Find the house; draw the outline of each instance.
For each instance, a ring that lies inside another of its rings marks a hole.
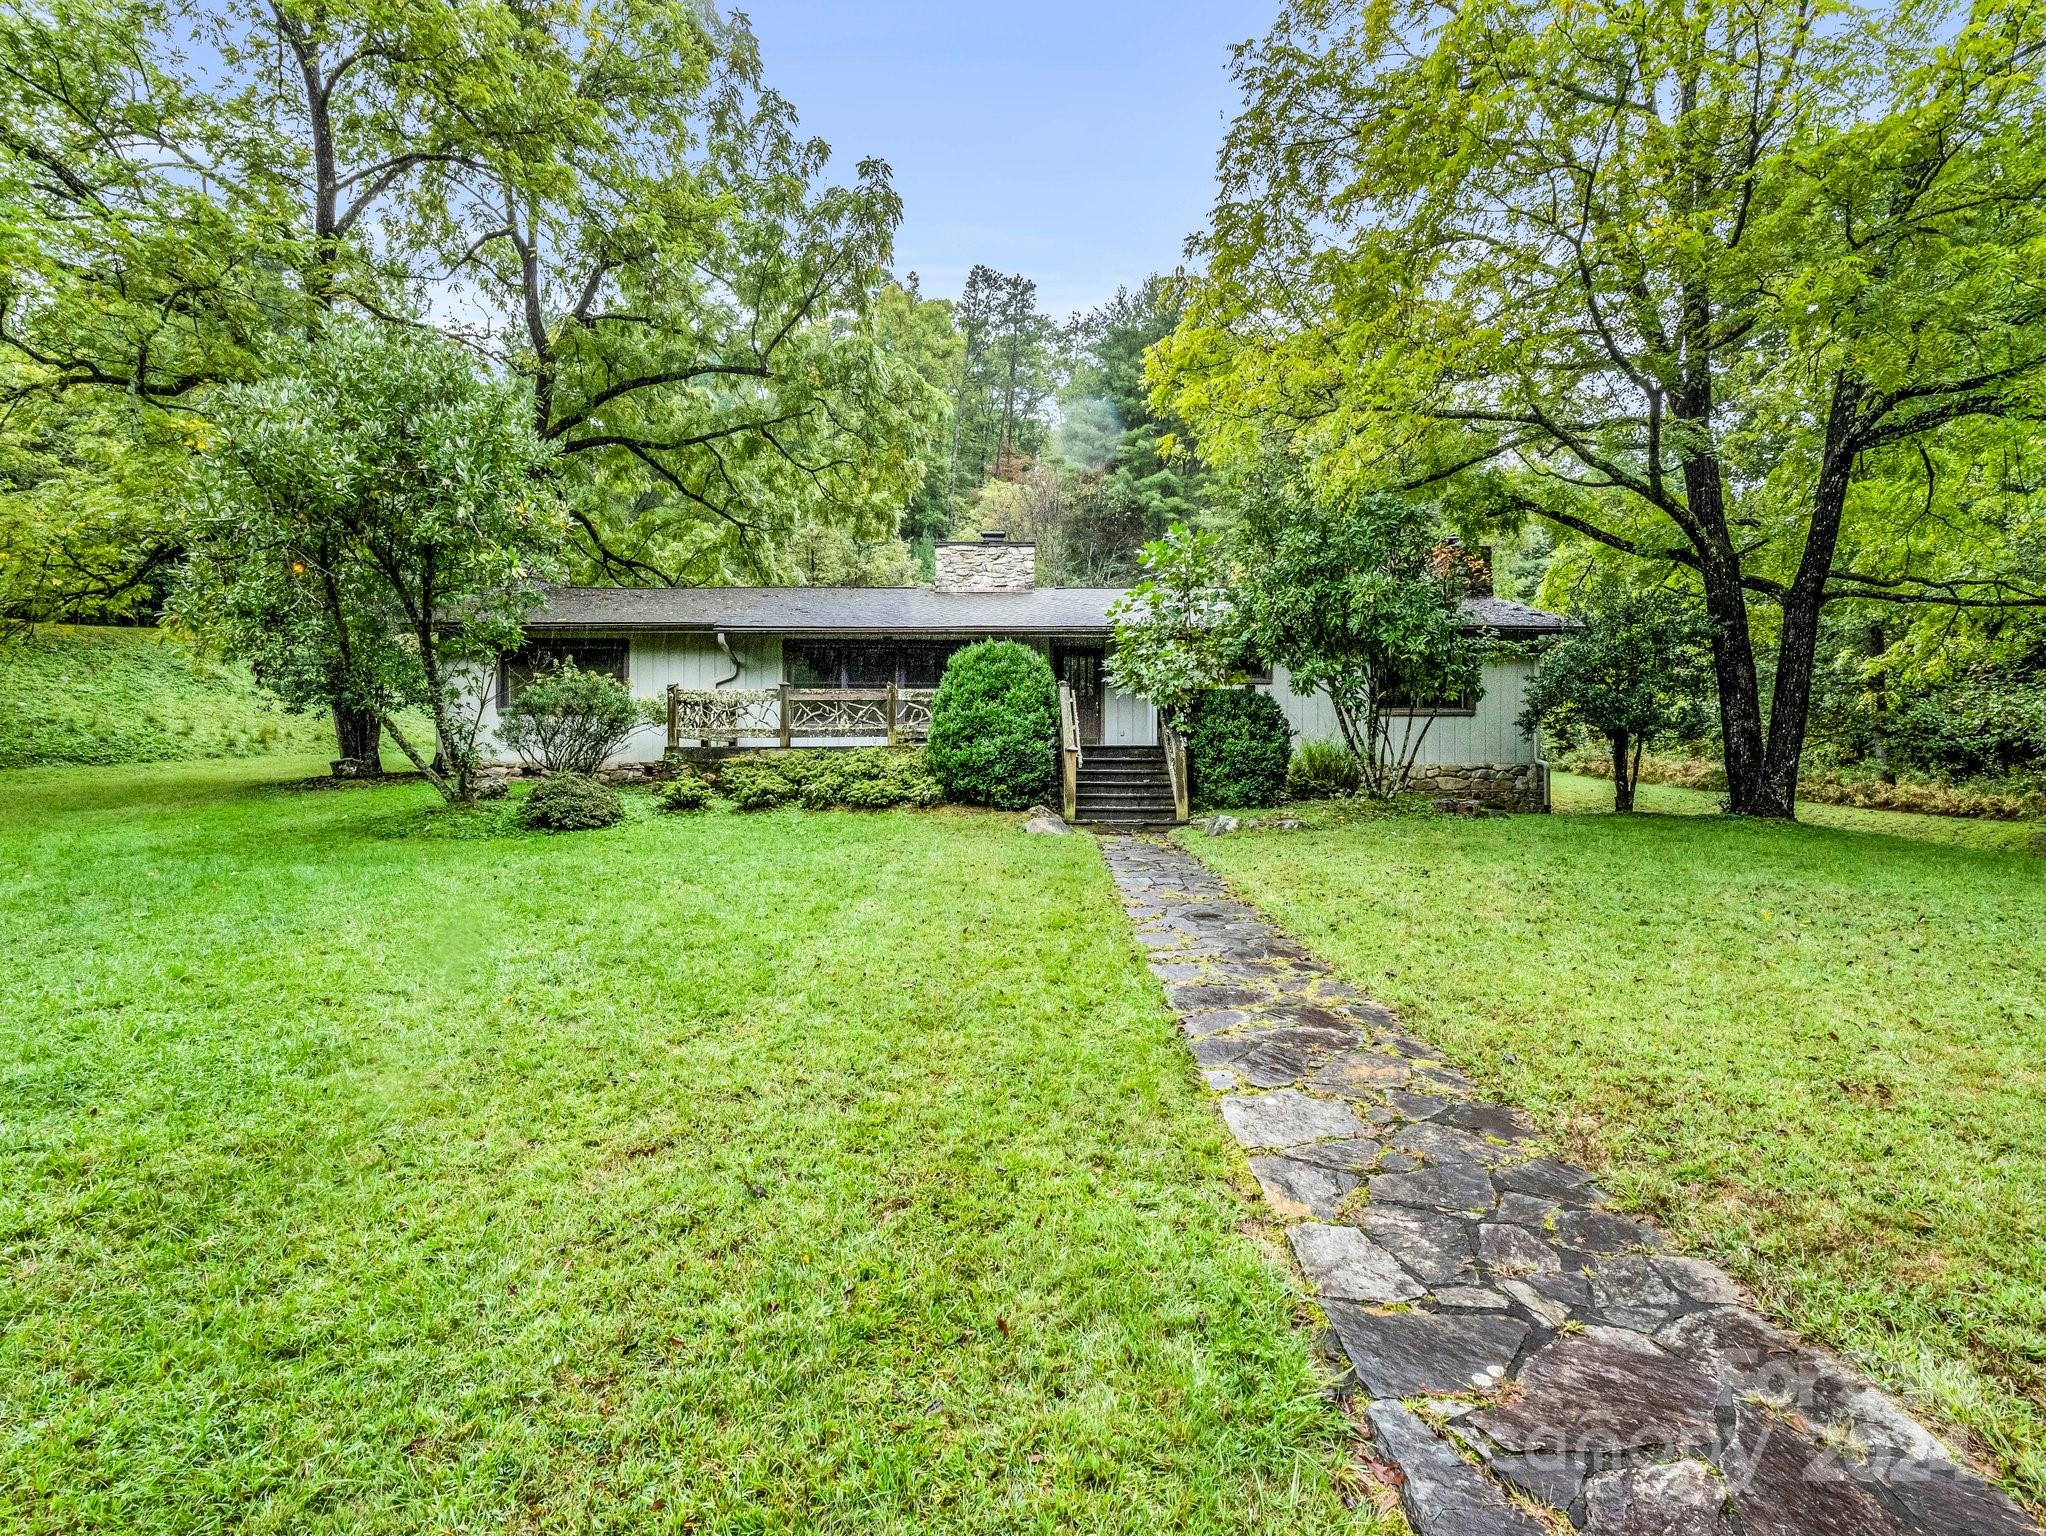
[[[503,663],[482,704],[486,755],[505,757],[495,735],[497,712],[535,671],[571,658],[582,668],[611,672],[640,697],[667,700],[667,725],[644,727],[627,740],[614,763],[654,762],[670,750],[876,744],[922,738],[930,699],[952,651],[990,636],[1018,640],[1044,651],[1063,686],[1066,715],[1096,810],[1150,812],[1165,771],[1158,714],[1148,700],[1118,690],[1103,674],[1112,639],[1109,612],[1121,589],[1039,587],[1034,546],[992,533],[939,545],[932,588],[556,588],[526,623],[528,644]],[[1418,702],[1406,713],[1406,731],[1423,731],[1416,787],[1521,810],[1548,809],[1548,775],[1536,741],[1516,725],[1535,640],[1569,627],[1563,618],[1477,590],[1463,601],[1467,625],[1507,640],[1505,654],[1487,663],[1477,698]],[[1326,698],[1296,694],[1280,667],[1252,683],[1277,698],[1301,740],[1339,735]]]

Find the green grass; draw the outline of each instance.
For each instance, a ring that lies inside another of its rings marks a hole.
[[[328,751],[332,730],[325,718],[292,714],[258,688],[245,668],[204,658],[172,633],[156,629],[43,626],[29,634],[0,641],[0,768],[67,763],[113,764]]]
[[[1870,809],[1817,803],[1800,803],[1799,817],[1809,825],[1982,848],[2046,853],[2046,825],[2036,822],[2015,822]],[[1641,812],[1708,816],[1720,812],[1722,797],[1716,793],[1647,784],[1637,785],[1637,807]],[[1553,776],[1552,791],[1558,812],[1610,812],[1612,804],[1611,781],[1569,774]]]
[[[562,838],[507,833],[504,811],[448,815],[417,785],[292,792],[258,782],[318,770],[312,762],[10,773],[0,829],[0,1191],[0,1529],[12,1531],[1369,1532],[1377,1517],[1343,1508],[1351,1435],[1320,1389],[1298,1300],[1248,1220],[1247,1178],[1135,953],[1092,839],[1024,838],[1008,818],[959,814],[656,815]]]
[[[1430,815],[1347,819],[1320,807],[1315,828],[1187,840],[1245,894],[1504,1099],[1527,1106],[1566,1154],[1587,1161],[1622,1202],[1660,1217],[1685,1248],[1720,1258],[1795,1326],[1843,1350],[1937,1418],[1962,1427],[2015,1493],[2046,1508],[2046,1001],[2046,863],[2031,852],[1954,845],[1998,828],[1873,812],[1826,811],[1827,825],[1763,825],[1685,814],[1577,814],[1468,821]],[[1710,797],[1646,788],[1647,809],[1709,807]],[[1608,788],[1579,780],[1558,790],[1569,808]]]

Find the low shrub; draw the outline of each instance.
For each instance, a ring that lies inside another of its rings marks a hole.
[[[743,808],[765,808],[793,802],[809,809],[849,809],[924,808],[940,803],[944,794],[920,748],[876,748],[810,749],[728,757],[715,766],[716,786]]]
[[[720,775],[720,788],[741,810],[752,811],[772,809],[793,803],[797,797],[797,787],[775,766],[760,758],[733,758],[724,763]]]
[[[556,773],[540,781],[519,807],[519,820],[529,828],[552,831],[588,830],[609,826],[621,820],[624,808],[615,789],[599,780],[582,774]]]
[[[1338,798],[1353,795],[1361,788],[1361,773],[1356,759],[1343,743],[1329,739],[1311,739],[1302,742],[1294,749],[1287,771],[1287,791],[1290,798],[1302,800]]]
[[[1889,782],[1873,771],[1856,772],[1807,766],[1800,774],[1798,796],[1802,801],[1859,808],[2000,821],[2019,821],[2046,818],[2046,794],[2019,783],[1983,785],[1949,784],[1907,778]],[[1713,792],[1725,791],[1724,766],[1708,758],[1645,756],[1640,774],[1643,783]],[[1609,779],[1612,766],[1602,751],[1587,749],[1565,755],[1558,764],[1570,772]]]
[[[1286,792],[1292,730],[1279,703],[1267,693],[1248,689],[1219,689],[1200,694],[1193,707],[1186,735],[1193,810],[1268,806],[1277,804]]]
[[[571,663],[544,672],[528,681],[502,713],[497,731],[501,741],[529,764],[551,773],[594,774],[642,721],[641,712],[624,685],[608,674],[579,669]]]
[[[1051,798],[1056,776],[1058,692],[1049,662],[1037,651],[1016,641],[988,641],[965,647],[952,656],[933,699],[931,724],[925,749],[931,772],[950,799],[1004,809],[1021,809]]]
[[[711,802],[714,792],[709,784],[693,773],[683,772],[668,781],[659,792],[659,799],[663,809],[670,812],[691,812],[705,809]]]

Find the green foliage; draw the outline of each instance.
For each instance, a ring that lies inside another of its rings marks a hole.
[[[1361,788],[1361,776],[1356,759],[1344,743],[1326,739],[1308,739],[1295,746],[1288,768],[1286,781],[1288,798],[1303,800],[1337,798],[1354,794]]]
[[[44,626],[0,646],[0,768],[62,763],[110,764],[287,753],[319,755],[326,735],[325,722],[287,711],[276,698],[259,688],[246,667],[204,656],[171,632],[152,628],[79,628]]]
[[[1144,377],[1146,351],[1172,333],[1182,315],[1176,283],[1153,275],[1135,289],[1122,288],[1109,302],[1075,319],[1068,339],[1075,355],[1071,373],[1061,396],[1063,418],[1050,446],[1059,459],[1075,470],[1099,472],[1104,502],[1128,507],[1139,538],[1119,549],[1123,561],[1130,560],[1138,542],[1160,536],[1173,523],[1193,520],[1205,507],[1205,476],[1186,450],[1187,426],[1172,410],[1159,408]]]
[[[797,798],[797,787],[772,761],[763,758],[739,757],[728,760],[721,768],[719,782],[721,790],[740,810],[753,811],[773,809],[794,803]]]
[[[398,328],[335,322],[321,341],[296,350],[288,368],[267,381],[223,389],[213,403],[221,434],[206,456],[205,507],[177,605],[189,622],[251,658],[261,679],[296,704],[339,701],[376,714],[410,761],[450,800],[469,796],[477,763],[478,711],[462,699],[464,682],[518,644],[522,617],[534,605],[564,536],[564,514],[538,494],[533,480],[554,458],[554,448],[535,436],[525,387],[480,373],[466,352]],[[434,719],[435,742],[425,751],[397,726],[395,713],[406,704],[424,707]]]
[[[1041,450],[1047,434],[1045,410],[1054,392],[1057,362],[1055,325],[1038,308],[1035,282],[1020,274],[1003,274],[983,265],[973,266],[953,315],[962,343],[959,374],[955,385],[949,472],[955,512],[966,496],[990,479],[1012,477]]]
[[[2046,679],[2022,674],[1994,673],[1965,677],[1939,688],[1915,692],[1904,701],[1887,727],[1890,755],[1899,762],[1956,778],[1987,777],[2016,774],[2046,775]]]
[[[1292,729],[1279,703],[1269,693],[1251,689],[1213,690],[1196,698],[1186,738],[1190,773],[1192,808],[1199,811],[1276,805],[1286,795]]]
[[[1183,729],[1197,699],[1241,671],[1243,639],[1230,591],[1227,548],[1221,535],[1175,524],[1162,539],[1146,545],[1141,555],[1142,579],[1110,608],[1115,642],[1106,663],[1106,676],[1117,688],[1155,703],[1168,723]]]
[[[931,771],[951,800],[1006,809],[1021,809],[1050,798],[1055,784],[1058,725],[1057,685],[1048,661],[1040,652],[1014,641],[992,640],[965,647],[951,657],[932,703],[932,721],[925,749]]]
[[[663,809],[670,812],[691,812],[703,810],[712,803],[713,791],[710,784],[693,772],[685,769],[677,773],[663,785],[657,796]]]
[[[611,675],[577,668],[571,662],[531,678],[501,713],[497,736],[529,764],[553,773],[594,774],[641,723],[641,712],[625,686]]]
[[[121,432],[140,459],[123,478],[145,487],[150,467],[177,467],[177,438],[219,384],[267,377],[277,343],[319,336],[334,315],[371,313],[490,339],[542,436],[561,450],[551,476],[576,507],[570,543],[582,574],[637,581],[783,579],[791,540],[821,526],[867,542],[892,537],[901,507],[944,456],[947,387],[876,309],[902,208],[885,163],[868,158],[834,183],[829,146],[802,132],[793,106],[766,85],[748,25],[709,6],[606,0],[583,6],[419,5],[396,0],[300,9],[229,0],[193,12],[125,0],[0,0],[0,270],[24,275],[0,297],[0,526],[11,552],[64,579],[62,608],[108,611],[178,547],[148,500],[75,517],[50,490],[33,509],[7,506],[9,435],[66,432],[94,450]],[[0,602],[51,602],[50,588],[10,584],[0,561]],[[109,425],[49,422],[73,404]],[[68,489],[90,493],[95,479],[82,464]],[[39,401],[39,412],[15,411],[18,390]],[[163,418],[130,427],[123,410]]]
[[[519,806],[519,821],[529,828],[551,831],[591,830],[616,824],[625,814],[617,791],[602,781],[583,773],[553,773],[539,781]]]
[[[1184,321],[1156,354],[1161,395],[1199,431],[1204,455],[1242,464],[1283,443],[1336,495],[1392,482],[1436,485],[1466,523],[1507,527],[1534,516],[1661,576],[1695,578],[1710,612],[1732,809],[1790,815],[1821,612],[1840,600],[1998,606],[2043,597],[2038,478],[2010,467],[2039,461],[2046,368],[2038,295],[2046,272],[2041,17],[2036,7],[1878,4],[1815,18],[1801,0],[1671,7],[1492,0],[1453,7],[1304,0],[1237,59],[1246,105],[1223,150],[1219,196]],[[1775,642],[1774,667],[1757,665],[1756,637]]]
[[[1632,810],[1634,780],[1642,753],[1653,745],[1697,739],[1711,726],[1712,671],[1709,622],[1695,603],[1662,589],[1605,593],[1578,613],[1585,627],[1550,646],[1523,695],[1520,728],[1529,734],[1543,728],[1564,737],[1582,730],[1608,743],[1614,772],[1616,810]]]
[[[1329,698],[1365,789],[1377,799],[1390,799],[1403,792],[1426,736],[1430,716],[1403,717],[1397,734],[1386,711],[1396,700],[1476,697],[1485,645],[1463,629],[1458,586],[1434,567],[1439,534],[1431,508],[1403,497],[1380,493],[1320,498],[1275,466],[1243,488],[1236,551],[1240,574],[1236,603],[1250,647],[1258,656],[1286,669],[1296,692],[1320,691]]]

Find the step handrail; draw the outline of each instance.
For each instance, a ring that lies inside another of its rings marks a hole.
[[[1083,758],[1075,694],[1070,684],[1062,680],[1059,684],[1059,725],[1063,819],[1072,823],[1077,817],[1078,774]]]
[[[1187,756],[1183,738],[1169,725],[1161,725],[1161,741],[1173,797],[1175,823],[1185,824],[1190,820]]]

